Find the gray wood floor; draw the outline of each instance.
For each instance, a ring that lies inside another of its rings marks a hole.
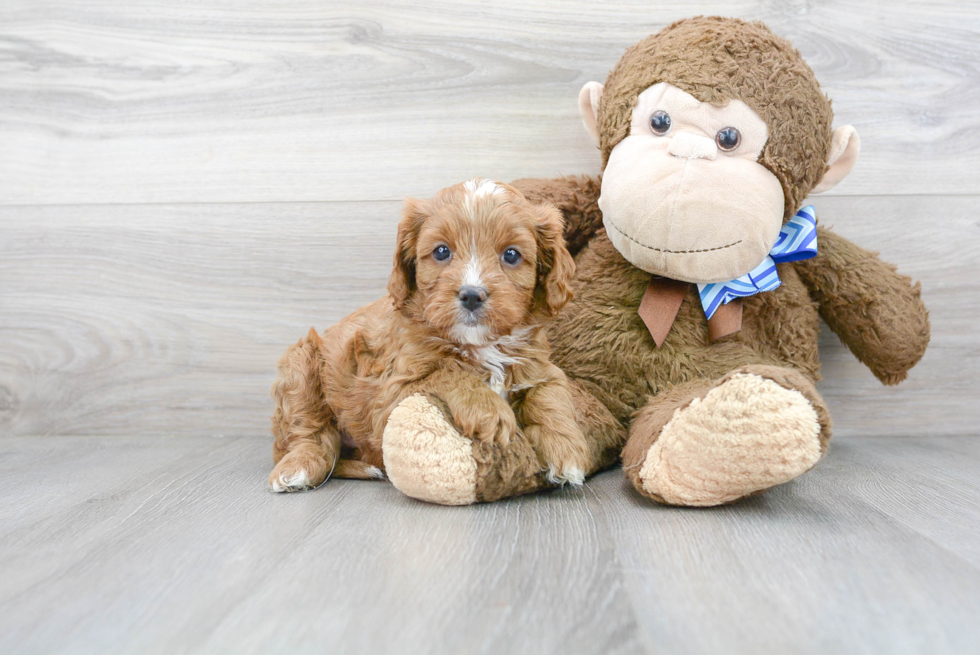
[[[838,442],[816,470],[794,482],[734,506],[704,510],[655,507],[630,492],[618,469],[597,476],[581,492],[561,491],[468,508],[435,507],[406,498],[386,482],[332,481],[318,491],[284,496],[266,492],[262,481],[270,465],[270,444],[265,437],[179,438],[143,437],[0,438],[0,653],[597,653],[976,653],[980,632],[980,438],[853,438]]]

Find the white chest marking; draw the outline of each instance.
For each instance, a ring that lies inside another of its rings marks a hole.
[[[520,329],[507,336],[500,338],[494,343],[473,349],[474,357],[479,364],[491,374],[487,385],[507,401],[511,390],[506,384],[507,375],[509,368],[521,362],[519,357],[507,354],[501,350],[500,345],[517,346],[526,344],[529,330],[525,329]]]
[[[517,363],[517,359],[501,352],[497,344],[476,349],[474,353],[481,366],[490,372],[489,386],[497,393],[506,399],[508,395],[508,390],[506,386],[506,380],[508,368]]]

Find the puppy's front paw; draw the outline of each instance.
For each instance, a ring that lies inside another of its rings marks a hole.
[[[579,487],[584,483],[586,472],[590,467],[590,458],[589,449],[584,437],[578,429],[572,428],[568,429],[569,434],[563,434],[538,426],[527,426],[525,430],[547,472],[546,477],[550,483],[561,486],[568,484]]]
[[[547,480],[553,484],[563,486],[567,483],[576,488],[584,483],[586,472],[589,468],[589,456],[588,449],[584,441],[580,443],[569,440],[558,442],[551,440],[544,448],[543,459],[547,467]]]
[[[547,479],[551,483],[563,487],[566,483],[578,488],[584,484],[585,476],[585,472],[583,468],[577,466],[565,467],[552,463],[548,463]]]
[[[448,407],[454,419],[464,435],[474,440],[506,446],[517,431],[517,420],[511,407],[499,395],[489,392],[468,398],[466,403]]]

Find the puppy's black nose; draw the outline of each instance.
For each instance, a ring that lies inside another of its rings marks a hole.
[[[487,292],[484,288],[470,287],[463,287],[459,292],[458,296],[461,303],[466,309],[472,312],[479,308],[487,298]]]

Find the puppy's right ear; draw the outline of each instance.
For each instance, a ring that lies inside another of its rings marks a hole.
[[[424,201],[411,198],[407,198],[403,210],[403,216],[398,228],[397,244],[394,256],[393,267],[388,284],[388,291],[392,298],[395,309],[401,309],[416,290],[415,272],[416,252],[416,246],[419,232],[427,214]]]

